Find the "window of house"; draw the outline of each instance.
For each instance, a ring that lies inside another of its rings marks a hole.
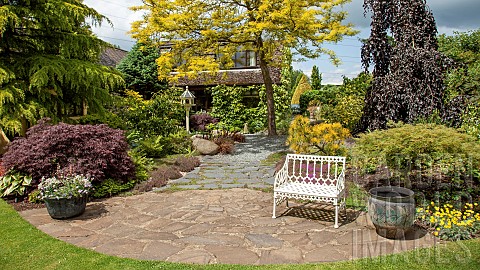
[[[237,52],[235,53],[233,61],[234,61],[234,67],[237,68],[253,67],[257,66],[256,55],[254,51],[252,51],[246,50],[248,51],[243,51]]]

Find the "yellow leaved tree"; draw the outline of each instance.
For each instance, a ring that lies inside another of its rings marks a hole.
[[[298,115],[291,123],[287,140],[287,145],[297,153],[307,154],[314,153],[318,153],[324,155],[345,155],[346,150],[343,146],[345,139],[351,136],[348,129],[342,127],[341,123],[323,123],[312,125],[310,124],[310,120],[306,117]]]
[[[350,24],[341,24],[347,14],[338,8],[351,0],[206,0],[143,0],[143,5],[131,9],[145,12],[143,19],[132,24],[132,36],[143,43],[158,46],[169,45],[170,49],[163,52],[157,61],[160,78],[176,79],[186,77],[193,78],[208,71],[208,74],[215,74],[220,68],[227,69],[233,66],[232,58],[236,51],[251,51],[255,53],[262,73],[266,91],[269,135],[275,135],[275,113],[273,93],[273,85],[269,67],[279,64],[277,53],[281,47],[292,49],[292,54],[314,59],[322,54],[328,54],[334,62],[339,62],[333,51],[320,47],[324,41],[336,42],[346,35],[352,35],[356,33]],[[173,77],[171,72],[175,72]]]

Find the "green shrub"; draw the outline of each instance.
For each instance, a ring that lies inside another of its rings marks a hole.
[[[309,90],[311,91],[307,91],[301,94],[299,101],[300,109],[302,113],[305,112],[309,105],[311,101],[315,100],[319,101],[320,100],[320,96],[319,94],[320,90]]]
[[[147,158],[144,154],[138,151],[134,150],[129,150],[128,154],[131,158],[135,166],[135,173],[137,182],[141,182],[147,180],[149,176],[148,173],[152,168],[153,166],[153,161],[151,158]]]
[[[456,191],[477,192],[480,164],[480,143],[472,136],[441,125],[427,124],[408,125],[399,124],[395,127],[385,130],[379,130],[365,134],[361,134],[352,150],[353,164],[363,172],[371,171],[375,168],[386,165],[391,173],[404,182],[406,186],[411,186],[415,189],[421,189],[431,193],[436,191],[448,189],[448,195],[452,196]]]
[[[93,185],[94,189],[92,193],[91,192],[89,196],[96,198],[99,198],[110,197],[114,195],[118,194],[124,191],[127,191],[133,188],[137,182],[137,181],[133,180],[129,180],[129,181],[125,183],[121,183],[113,179],[107,179],[101,183],[97,183]]]
[[[165,137],[161,135],[156,135],[158,136],[153,136],[145,138],[144,139],[139,141],[139,144],[138,149],[142,149],[141,150],[147,157],[154,158],[160,158],[166,156],[168,153],[167,149],[164,149],[167,143],[168,143],[168,139]]]
[[[75,119],[76,124],[81,124],[83,125],[88,124],[92,125],[101,124],[105,124],[112,128],[125,130],[127,129],[127,125],[123,119],[114,113],[110,111],[107,111],[102,114],[89,114],[85,116],[82,116],[77,119]]]
[[[477,140],[480,140],[480,103],[471,103],[465,108],[464,113],[462,116],[462,123],[461,127],[466,133],[471,135],[477,138]]]
[[[110,109],[124,121],[128,130],[139,132],[142,136],[147,137],[158,135],[167,136],[172,133],[176,133],[179,129],[184,118],[184,111],[178,99],[181,93],[177,88],[170,88],[162,93],[156,94],[151,100],[145,100],[136,92],[129,90],[126,91],[126,97],[117,97],[113,107]]]
[[[360,96],[350,95],[341,97],[338,101],[338,105],[333,108],[332,119],[327,119],[331,122],[339,122],[341,125],[350,130],[353,130],[357,125],[362,115],[364,104],[364,97]]]
[[[164,157],[168,155],[177,154],[186,154],[190,152],[192,148],[192,142],[189,134],[184,130],[178,131],[180,132],[170,134],[166,136],[160,135],[153,136],[143,137],[140,132],[136,131],[131,132],[126,136],[131,146],[136,152],[140,152],[144,155],[151,158],[160,158]]]

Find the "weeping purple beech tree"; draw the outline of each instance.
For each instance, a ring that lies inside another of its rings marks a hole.
[[[364,111],[359,127],[361,131],[386,128],[388,121],[402,121],[406,123],[410,123],[419,118],[427,117],[436,110],[440,112],[443,110],[444,72],[449,64],[448,59],[438,52],[436,24],[432,13],[426,4],[426,0],[364,0],[364,6],[365,14],[371,12],[371,34],[362,47],[362,63],[366,72],[373,65],[373,80],[372,85],[366,95]]]

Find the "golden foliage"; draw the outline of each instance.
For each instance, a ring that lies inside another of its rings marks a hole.
[[[281,41],[283,47],[294,48],[296,54],[310,58],[314,58],[327,53],[335,62],[336,58],[333,51],[322,48],[321,44],[326,41],[335,42],[341,40],[344,35],[352,35],[356,34],[351,24],[341,24],[347,14],[337,8],[350,0],[313,0],[257,1],[243,0],[233,1],[213,0],[209,1],[197,0],[188,1],[182,0],[148,0],[144,5],[131,8],[137,11],[145,11],[145,15],[142,20],[133,23],[131,32],[133,37],[143,43],[154,43],[158,45],[173,44],[172,50],[161,56],[158,62],[160,76],[169,76],[171,71],[178,72],[171,79],[187,76],[191,77],[198,76],[200,71],[210,71],[215,74],[220,68],[232,67],[232,57],[237,50],[253,50],[259,55],[264,55],[260,61],[264,61],[267,65],[275,65],[275,57],[274,53],[278,47],[277,41]],[[216,54],[216,58],[211,57]],[[218,63],[213,64],[213,60]]]
[[[291,105],[292,104],[300,104],[300,96],[304,93],[308,91],[312,90],[311,86],[308,81],[307,76],[303,74],[298,84],[292,97]]]
[[[299,115],[295,117],[290,126],[287,141],[287,145],[297,153],[319,153],[325,155],[345,155],[345,149],[343,145],[346,138],[350,137],[350,133],[348,129],[342,127],[341,123],[332,123],[334,124],[324,123],[318,124],[311,126],[308,118]]]

